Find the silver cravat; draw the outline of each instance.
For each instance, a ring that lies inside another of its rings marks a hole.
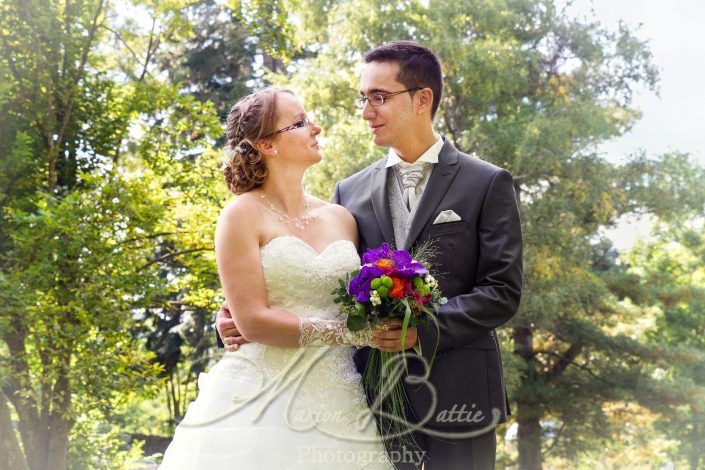
[[[401,181],[403,200],[409,210],[412,211],[418,202],[419,196],[419,185],[424,176],[424,168],[422,164],[415,164],[409,166],[399,167],[399,173]]]

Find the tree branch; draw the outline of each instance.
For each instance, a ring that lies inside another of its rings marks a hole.
[[[140,58],[136,53],[129,45],[119,32],[103,24],[99,26],[111,32],[126,48],[131,54],[136,61],[141,64],[142,60]],[[151,73],[150,76],[151,78]]]
[[[209,251],[213,249],[212,247],[202,247],[200,248],[196,248],[173,253],[168,253],[153,260],[152,260],[138,268],[137,271],[144,269],[156,263],[164,261],[170,258],[175,258],[185,254],[196,252],[205,251]]]
[[[443,118],[447,129],[450,134],[453,141],[453,143],[457,148],[458,146],[458,136],[457,136],[451,123],[447,112],[446,110],[443,114]]]
[[[142,237],[133,237],[122,241],[117,245],[121,245],[133,242],[152,239],[167,235],[176,235],[180,234],[191,233],[184,231],[178,231],[176,232],[162,232],[149,235]]]
[[[146,55],[144,60],[143,69],[139,78],[137,82],[142,82],[144,78],[148,72],[148,66],[152,56],[159,44],[159,42],[157,39],[156,45],[154,51],[152,51],[154,40],[154,34],[157,20],[155,12],[150,32]]]
[[[557,431],[552,443],[551,444],[547,449],[541,452],[541,455],[544,456],[548,454],[557,444],[565,428],[565,423],[563,422],[560,427],[558,431]]]
[[[54,141],[53,136],[49,136],[49,191],[53,192],[57,182],[56,165],[59,154],[59,150],[63,143],[64,136],[70,120],[75,96],[79,84],[84,72],[90,50],[94,41],[96,32],[100,25],[98,24],[100,16],[103,10],[104,0],[99,0],[88,35],[86,42],[81,54],[81,59],[72,83],[71,83],[67,98],[63,104],[65,108],[62,112],[62,119],[59,128],[56,132],[57,137]]]
[[[554,353],[559,359],[545,375],[546,380],[549,381],[554,379],[558,376],[563,373],[566,368],[572,363],[582,350],[583,345],[580,343],[574,343],[562,354]]]

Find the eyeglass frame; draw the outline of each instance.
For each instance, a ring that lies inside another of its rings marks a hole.
[[[393,96],[399,95],[408,92],[415,92],[423,89],[423,87],[413,87],[408,89],[395,92],[377,92],[372,95],[381,97],[381,101],[378,105],[371,102],[371,97],[363,94],[355,98],[356,105],[359,109],[363,109],[366,103],[368,103],[372,106],[380,106],[386,103],[387,99]]]
[[[268,137],[274,137],[274,136],[287,131],[305,127],[309,127],[313,124],[313,120],[306,114],[305,117],[291,125],[275,131],[268,135]]]

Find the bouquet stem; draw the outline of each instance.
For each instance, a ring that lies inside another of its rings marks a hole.
[[[400,353],[391,353],[372,348],[363,376],[363,385],[374,400],[371,406],[372,412],[376,414],[380,434],[385,443],[389,443],[395,441],[395,445],[418,447],[410,431],[413,425],[408,419],[408,411],[409,401],[402,383],[402,372],[406,366]]]

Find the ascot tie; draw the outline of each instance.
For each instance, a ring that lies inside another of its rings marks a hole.
[[[409,210],[412,212],[418,202],[419,194],[419,183],[423,180],[424,170],[422,164],[414,164],[409,166],[399,167],[399,174],[401,179],[403,200]]]

